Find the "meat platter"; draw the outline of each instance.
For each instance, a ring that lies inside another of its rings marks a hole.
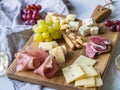
[[[82,89],[89,90],[95,90],[98,88],[93,88],[92,86],[92,88],[76,87],[75,88],[74,83],[67,84],[64,76],[63,75],[62,70],[61,70],[58,72],[51,78],[50,79],[44,78],[40,76],[35,74],[31,71],[28,71],[16,72],[17,62],[16,58],[11,65],[9,67],[7,71],[7,73],[8,77],[14,79],[22,81],[36,84],[40,84],[41,85],[50,87],[58,89],[59,88],[61,90],[78,90]],[[111,32],[110,30],[106,30],[104,34],[101,34],[101,36],[105,37],[105,38],[110,40],[112,43],[112,49],[111,51],[100,55],[96,57],[95,56],[95,60],[98,62],[95,64],[95,68],[99,70],[101,73],[102,77],[102,79],[105,74],[105,72],[109,64],[111,56],[112,56],[112,52],[114,51],[115,45],[116,45],[119,34],[118,32]],[[65,67],[72,64],[80,55],[85,55],[85,48],[73,50],[70,49],[63,39],[61,39],[56,41],[59,45],[63,45],[63,44],[67,47],[68,51],[68,53],[65,57],[66,61],[64,65],[61,67]],[[33,39],[34,35],[34,33],[29,40],[23,48],[27,47],[28,46],[29,46],[34,49],[38,49],[38,45],[39,43],[34,41]],[[87,40],[89,37],[90,36],[87,36]],[[112,39],[111,37],[112,35]]]

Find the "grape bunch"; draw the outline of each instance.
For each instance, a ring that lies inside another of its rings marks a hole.
[[[117,31],[120,32],[120,20],[116,20],[114,21],[110,20],[106,20],[104,23],[105,26],[109,28],[109,30],[113,31]]]
[[[42,42],[43,41],[48,42],[52,41],[54,39],[60,39],[61,38],[61,34],[59,30],[60,28],[60,23],[58,22],[54,22],[51,20],[46,20],[48,21],[44,20],[41,19],[36,22],[38,23],[34,25],[32,29],[35,33],[33,39],[35,40],[33,41]]]
[[[38,19],[40,19],[39,10],[41,10],[42,6],[41,8],[41,5],[37,4],[39,5],[32,4],[31,5],[27,5],[22,11],[22,13],[21,17],[24,22],[25,20],[25,24],[28,25],[32,25],[36,24]]]

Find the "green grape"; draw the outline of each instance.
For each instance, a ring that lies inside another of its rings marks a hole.
[[[35,33],[34,38],[33,36],[34,41],[39,42],[44,41],[44,39],[41,34],[37,33]]]
[[[47,32],[42,32],[42,37],[46,39],[47,38],[49,37],[49,33]]]
[[[46,20],[46,24],[50,26],[54,23],[53,22],[52,20]]]
[[[60,28],[60,24],[58,23],[53,23],[53,26],[55,30],[59,30]]]
[[[37,23],[38,25],[45,24],[47,23],[43,20],[41,19],[37,21]]]
[[[43,24],[40,24],[38,27],[38,31],[40,32],[44,32],[48,30],[47,25]]]
[[[34,25],[32,29],[33,31],[37,33],[38,31],[38,25]]]
[[[53,26],[48,26],[48,32],[50,33],[54,32],[54,30]]]
[[[54,39],[58,39],[59,35],[59,32],[58,31],[55,31],[49,35]]]
[[[61,38],[61,34],[62,33],[58,32],[58,38],[56,39],[60,39]]]
[[[50,37],[44,40],[47,42],[53,41],[52,40],[52,38]]]

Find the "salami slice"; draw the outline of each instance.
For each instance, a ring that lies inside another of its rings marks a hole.
[[[94,58],[95,54],[96,56],[96,51],[95,53],[91,47],[93,45],[90,43],[89,42],[86,46],[86,51],[85,52],[88,57],[93,58]]]

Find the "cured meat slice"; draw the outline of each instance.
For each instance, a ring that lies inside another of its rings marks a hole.
[[[44,62],[39,68],[34,71],[35,73],[40,75],[45,78],[50,78],[58,71],[59,67],[57,63],[55,61],[54,57],[51,55],[49,55]]]
[[[16,72],[22,71],[25,70],[30,70],[37,69],[44,61],[48,55],[48,53],[47,53],[41,48],[38,50],[37,51],[33,50],[26,48],[28,49],[25,49],[21,51],[19,51],[19,52],[15,54],[15,58],[16,58],[18,64],[16,68]]]
[[[89,42],[86,46],[86,51],[85,52],[88,57],[92,58],[96,55],[96,51],[95,53],[91,47],[93,45],[90,43]]]
[[[107,43],[103,42],[107,40],[100,36],[91,36],[90,38],[90,42],[91,42],[95,45],[97,45],[103,47],[104,50],[106,48],[106,44]]]

